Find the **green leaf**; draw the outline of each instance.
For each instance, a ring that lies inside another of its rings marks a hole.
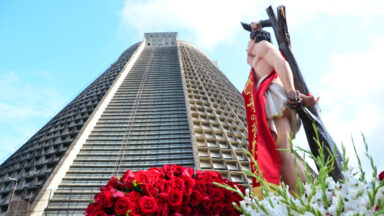
[[[354,151],[355,153],[355,155],[358,161],[358,166],[361,174],[360,179],[361,181],[365,181],[365,173],[362,167],[362,164],[359,156],[357,152],[353,137],[351,137]]]
[[[344,203],[342,198],[340,196],[339,204],[338,202],[338,207],[336,212],[337,216],[340,216],[343,211],[344,207]]]
[[[384,209],[383,209],[381,210],[380,210],[374,213],[374,216],[376,216],[384,214]]]

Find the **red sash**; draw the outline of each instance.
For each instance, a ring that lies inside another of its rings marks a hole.
[[[273,80],[277,78],[277,75],[275,71],[271,72],[259,85],[258,89],[256,89],[255,77],[253,67],[252,69],[247,82],[242,94],[244,98],[246,111],[248,128],[249,150],[257,162],[263,175],[263,179],[268,182],[276,185],[280,185],[280,165],[279,158],[275,143],[268,126],[265,110],[266,98],[265,100],[264,94]],[[252,173],[257,173],[256,165],[251,161],[251,169]],[[260,183],[253,178],[253,188],[260,186]]]

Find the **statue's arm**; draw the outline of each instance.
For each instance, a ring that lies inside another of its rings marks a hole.
[[[253,67],[254,68],[255,68],[254,63],[256,55],[255,50],[255,45],[256,43],[252,40],[250,40],[248,44],[247,51],[247,63]]]
[[[268,19],[266,20],[261,20],[257,22],[253,22],[247,25],[248,24],[242,23],[243,27],[248,31],[253,31],[260,30],[265,27],[271,27],[272,25],[271,21]],[[245,24],[246,27],[244,27]]]
[[[272,44],[266,41],[261,41],[254,46],[255,54],[261,58],[270,66],[274,68],[282,83],[288,96],[290,92],[295,92],[295,88],[294,85],[292,72],[288,62],[284,59],[279,50],[275,48]],[[316,98],[312,95],[305,95],[300,93],[298,96],[302,101],[305,106],[311,106],[315,105],[318,101],[319,97]]]
[[[259,21],[260,25],[264,28],[265,27],[272,27],[272,23],[271,22],[268,18],[267,20],[261,20]]]

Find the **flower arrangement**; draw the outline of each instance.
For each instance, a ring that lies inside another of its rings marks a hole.
[[[96,194],[93,201],[89,205],[85,211],[85,215],[91,216],[130,215],[128,216],[141,215],[240,215],[240,211],[235,210],[232,203],[239,203],[241,197],[236,193],[214,185],[213,182],[217,182],[237,188],[241,191],[245,192],[241,187],[222,177],[218,172],[193,170],[192,168],[175,165],[165,165],[160,168],[151,168],[146,171],[139,171],[133,172],[129,170],[121,177],[112,177],[106,186],[101,187],[100,193]]]
[[[369,160],[373,171],[372,178],[366,179],[364,171],[362,167],[360,158],[354,145],[355,154],[358,162],[358,171],[348,165],[349,159],[346,155],[344,145],[342,150],[343,154],[343,167],[344,181],[336,182],[328,176],[332,169],[335,158],[335,155],[325,159],[323,145],[320,144],[318,137],[315,139],[319,147],[320,156],[314,157],[312,153],[299,147],[292,149],[292,141],[290,151],[296,155],[297,150],[303,152],[304,156],[309,155],[315,162],[319,169],[318,176],[314,178],[310,175],[308,165],[306,168],[306,175],[308,179],[308,183],[302,183],[299,178],[296,187],[296,192],[290,194],[287,186],[283,183],[278,187],[266,186],[262,178],[262,173],[259,175],[255,175],[248,170],[243,170],[260,181],[264,199],[259,200],[247,189],[245,193],[231,186],[218,183],[216,184],[231,191],[236,192],[244,199],[239,204],[234,204],[235,208],[242,212],[242,214],[247,216],[262,215],[268,215],[272,216],[276,215],[313,215],[317,216],[326,215],[344,216],[351,215],[384,215],[384,171],[377,175],[377,169],[373,162],[372,158],[368,153],[368,147],[363,136],[366,151],[365,154]],[[257,165],[257,163],[249,152],[246,152],[251,158],[253,162]]]

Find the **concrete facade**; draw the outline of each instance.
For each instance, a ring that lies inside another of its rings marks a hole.
[[[202,52],[191,44],[177,40],[177,33],[167,33],[146,33],[143,41],[132,46],[123,53],[115,64],[88,87],[2,165],[0,173],[0,198],[1,214],[5,214],[13,189],[13,183],[8,177],[17,178],[19,184],[16,189],[16,195],[10,207],[10,215],[81,215],[98,190],[114,175],[121,176],[125,170],[144,170],[154,166],[162,166],[166,164],[177,164],[204,170],[218,170],[224,177],[247,186],[252,182],[240,169],[249,167],[249,160],[241,150],[248,148],[246,119],[242,96],[211,60]]]

